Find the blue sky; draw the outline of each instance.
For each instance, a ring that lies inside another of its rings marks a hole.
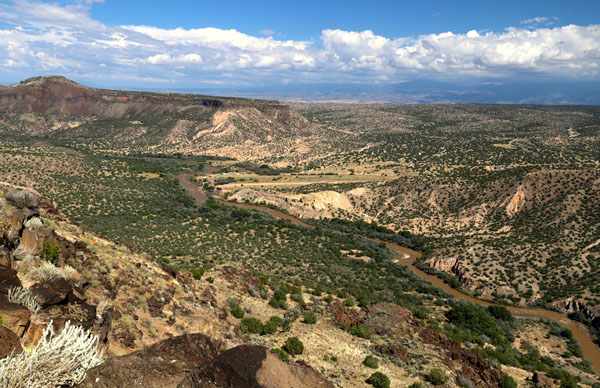
[[[283,85],[328,83],[372,85],[384,85],[422,80],[471,83],[515,83],[523,80],[541,82],[600,82],[600,1],[441,1],[276,1],[231,1],[224,2],[192,0],[153,1],[123,0],[75,0],[51,1],[29,0],[0,0],[0,83],[12,83],[31,76],[59,74],[91,86],[153,88],[245,88]]]
[[[94,6],[91,13],[94,18],[111,25],[150,25],[166,28],[183,28],[214,27],[237,30],[250,35],[260,35],[263,30],[273,30],[277,36],[285,39],[304,40],[318,37],[323,29],[339,29],[351,31],[371,30],[376,34],[392,38],[446,32],[465,33],[472,29],[500,31],[509,26],[520,26],[522,21],[538,17],[559,17],[555,24],[562,25],[571,24],[586,25],[600,22],[600,1],[541,1],[537,0],[515,1],[464,0],[452,1],[445,0],[427,1],[359,1],[355,0],[339,1],[324,0],[286,1],[230,1],[172,0],[167,2],[132,0],[115,1],[107,0]]]

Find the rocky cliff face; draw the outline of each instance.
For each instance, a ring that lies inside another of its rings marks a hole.
[[[464,264],[460,262],[454,257],[450,257],[446,258],[442,257],[431,257],[422,262],[426,265],[441,272],[447,272],[456,276],[466,290],[473,292],[478,291],[482,292],[482,284],[471,277],[466,271]]]
[[[167,94],[156,94],[94,89],[80,85],[63,77],[37,77],[23,81],[19,84],[0,88],[0,109],[29,113],[80,116],[96,116],[114,118],[129,118],[141,116],[148,116],[171,115],[184,117],[199,114],[206,107],[215,108],[241,106],[250,106],[250,104],[239,102],[235,103],[224,100],[190,96],[186,97]]]

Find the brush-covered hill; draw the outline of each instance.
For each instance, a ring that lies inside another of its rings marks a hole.
[[[391,387],[407,387],[414,383],[433,384],[443,381],[448,386],[504,387],[505,374],[523,385],[533,385],[536,378],[554,386],[554,380],[575,381],[575,374],[589,384],[597,380],[579,357],[578,348],[556,325],[530,321],[518,321],[494,311],[453,302],[433,304],[412,311],[395,303],[377,303],[356,307],[351,296],[342,289],[333,294],[287,283],[277,276],[259,275],[234,262],[222,263],[201,272],[178,271],[160,266],[146,257],[88,231],[66,218],[51,203],[32,192],[4,185],[0,191],[0,316],[0,360],[13,352],[32,351],[37,345],[44,328],[52,322],[58,332],[68,321],[91,331],[107,349],[103,364],[89,371],[80,387],[121,387],[142,384],[148,388],[181,387],[278,387],[365,387],[375,371],[388,377]],[[509,366],[491,362],[471,342],[479,333],[482,341],[495,342],[496,353],[503,352],[515,358]],[[460,316],[475,313],[484,324],[471,328]],[[565,351],[575,352],[569,363],[560,356]],[[23,297],[10,296],[16,288]]]

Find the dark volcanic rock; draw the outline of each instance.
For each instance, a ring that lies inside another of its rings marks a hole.
[[[20,337],[23,335],[28,325],[31,315],[31,313],[24,307],[18,304],[11,303],[7,302],[0,302],[0,315],[2,315],[5,326],[14,332]]]
[[[22,348],[19,337],[12,331],[6,327],[0,325],[0,359],[4,358],[14,352],[14,354],[18,354],[22,352]]]
[[[365,313],[361,310],[349,309],[345,309],[341,302],[336,299],[331,305],[331,313],[334,320],[338,325],[346,325],[351,327],[355,326],[364,322],[365,318]]]
[[[68,295],[72,290],[72,286],[70,282],[62,278],[57,278],[52,280],[41,283],[34,284],[29,290],[39,304],[43,308],[53,305],[66,303]]]
[[[21,282],[17,276],[17,271],[11,268],[0,266],[0,294],[7,295],[9,287],[21,287]]]
[[[165,340],[139,351],[125,356],[109,358],[104,364],[89,371],[85,380],[77,387],[82,388],[119,388],[124,387],[163,388],[174,388],[186,376],[189,371],[216,356],[218,351],[216,347],[207,336],[199,334],[190,334]]]
[[[324,379],[314,369],[303,363],[291,364],[284,363],[276,356],[270,353],[266,347],[248,345],[241,345],[225,352],[213,360],[204,364],[188,375],[177,387],[182,388],[333,388],[333,385]]]
[[[427,327],[419,327],[419,334],[423,341],[427,343],[435,346],[446,352],[446,355],[452,360],[457,362],[462,365],[462,369],[456,371],[459,376],[470,380],[478,387],[498,387],[499,379],[502,373],[497,369],[488,361],[484,359],[482,355],[475,353],[468,349],[462,348],[460,344],[451,340]]]

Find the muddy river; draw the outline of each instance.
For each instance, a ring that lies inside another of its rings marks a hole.
[[[557,322],[563,327],[569,328],[580,345],[586,359],[591,362],[596,373],[600,375],[600,348],[594,344],[589,335],[587,328],[582,324],[571,320],[561,313],[543,309],[505,306],[516,316],[526,318],[549,319]],[[440,288],[453,295],[455,299],[468,301],[472,303],[485,306],[494,305],[494,303],[474,298],[452,288],[440,279],[424,272],[414,266],[414,262],[422,254],[408,248],[392,243],[361,236],[379,243],[383,243],[390,249],[400,253],[403,258],[394,260],[397,264],[406,266],[418,275]],[[284,219],[301,226],[310,227],[310,225],[293,216],[264,206],[226,201],[218,199],[218,201],[224,204],[241,208],[263,211],[277,218]],[[185,174],[177,177],[182,186],[201,204],[208,198],[199,187],[189,182]]]

